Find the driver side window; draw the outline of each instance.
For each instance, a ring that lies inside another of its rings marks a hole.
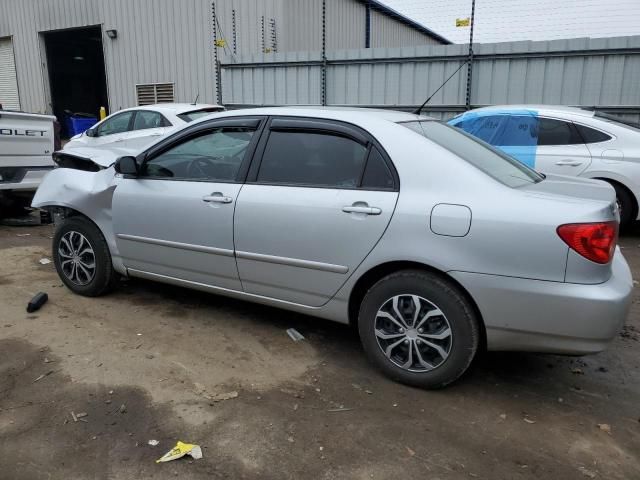
[[[120,133],[128,132],[131,118],[132,118],[133,112],[124,112],[124,113],[116,115],[109,119],[105,121],[97,128],[96,133],[98,137]]]
[[[235,181],[255,130],[242,127],[227,127],[205,132],[195,137],[190,138],[172,147],[145,163],[142,176],[146,177],[182,180],[231,182]]]

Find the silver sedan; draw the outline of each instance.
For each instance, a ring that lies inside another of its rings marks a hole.
[[[601,351],[619,330],[628,311],[633,283],[627,263],[616,245],[619,219],[613,187],[600,181],[542,175],[456,129],[425,117],[401,112],[310,108],[253,109],[216,114],[191,124],[140,152],[102,151],[83,157],[56,156],[60,167],[45,177],[32,205],[53,210],[57,223],[52,256],[61,279],[75,293],[97,297],[112,288],[119,276],[139,277],[257,302],[357,326],[366,354],[385,374],[404,383],[431,388],[446,386],[465,372],[480,348],[582,354]]]

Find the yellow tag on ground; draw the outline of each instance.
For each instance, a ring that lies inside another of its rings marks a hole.
[[[157,463],[166,462],[174,460],[182,457],[186,455],[191,455],[194,459],[198,459],[202,458],[202,451],[200,446],[193,444],[189,444],[178,441],[175,447],[173,448],[159,459],[155,461]]]

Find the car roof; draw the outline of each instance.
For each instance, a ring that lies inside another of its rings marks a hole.
[[[156,104],[153,104],[129,108],[121,110],[122,111],[151,110],[177,115],[188,112],[199,110],[214,108],[223,110],[225,108],[216,104],[170,103],[160,103]]]
[[[332,107],[310,106],[288,106],[284,107],[268,107],[252,108],[236,110],[231,111],[227,110],[222,114],[211,114],[218,116],[260,115],[265,116],[269,115],[311,117],[318,118],[358,122],[365,119],[375,118],[392,122],[398,122],[422,120],[434,120],[433,118],[403,111],[382,109],[365,108],[355,107]],[[207,116],[197,121],[205,121],[212,116]]]
[[[518,104],[514,105],[494,105],[471,110],[471,112],[486,112],[499,111],[505,113],[515,111],[530,110],[545,114],[566,114],[577,115],[587,117],[591,117],[594,115],[594,111],[584,109],[575,107],[556,105],[530,104]]]

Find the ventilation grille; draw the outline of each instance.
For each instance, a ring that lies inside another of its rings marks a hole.
[[[138,107],[139,106],[149,105],[159,103],[170,103],[174,102],[174,83],[156,83],[154,84],[140,84],[136,85],[136,94]]]

